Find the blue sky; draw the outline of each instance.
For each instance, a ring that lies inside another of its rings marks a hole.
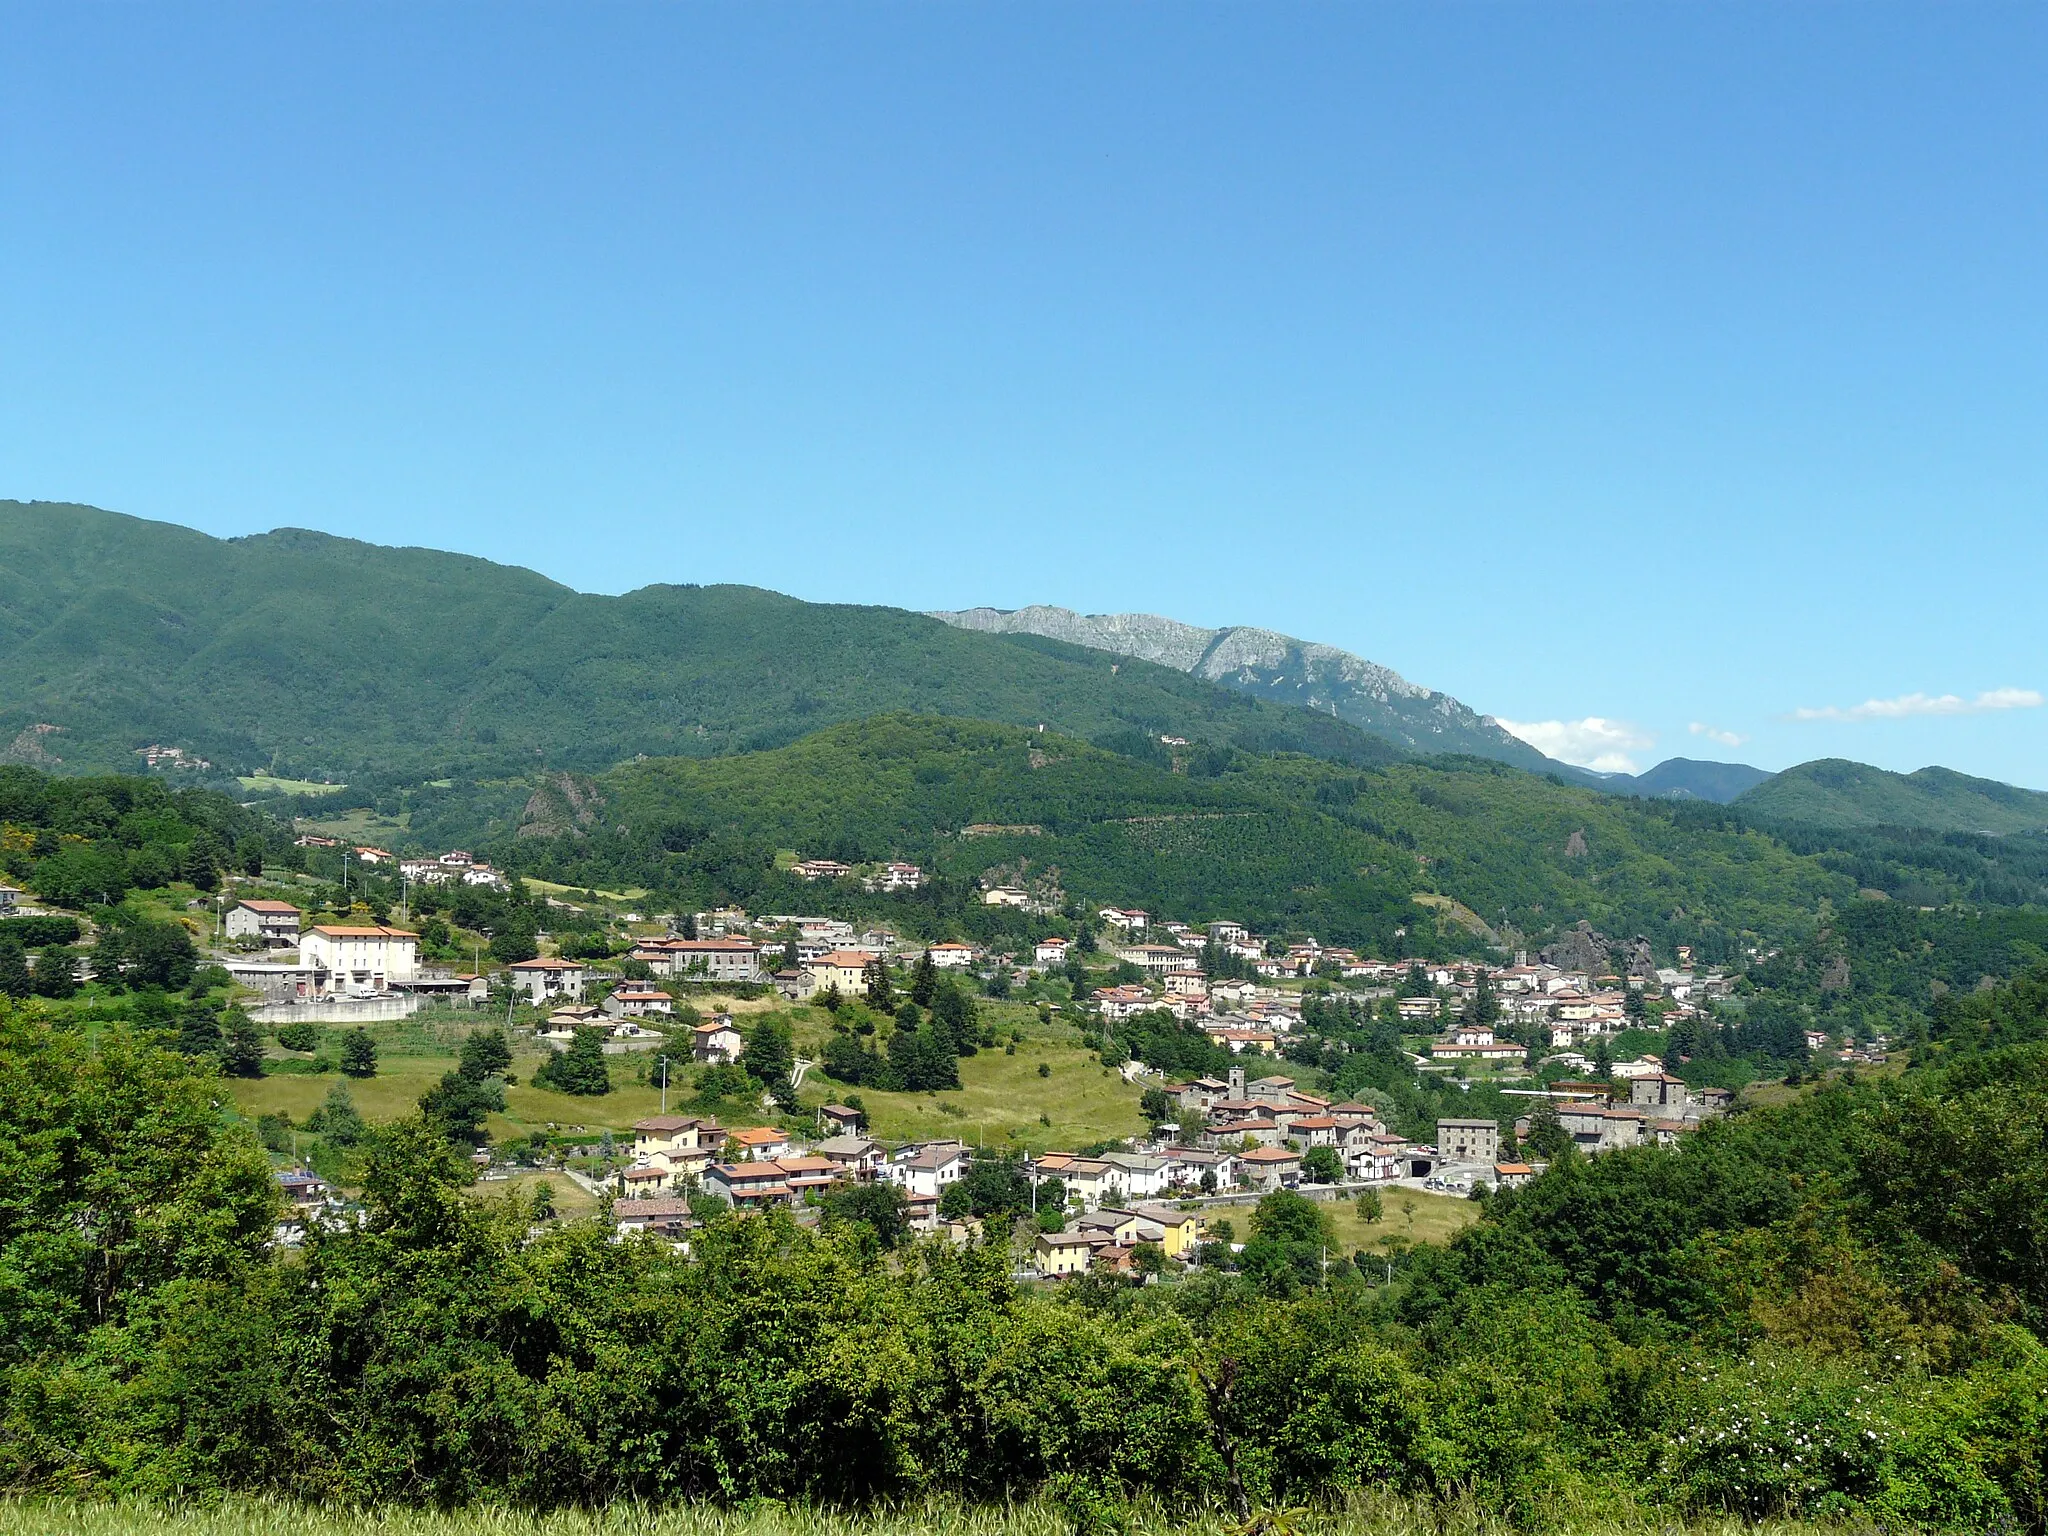
[[[811,598],[934,607],[1041,602],[1272,627],[1353,649],[1520,725],[1564,756],[1643,766],[1671,753],[1785,764],[1835,754],[1906,770],[1930,762],[2048,787],[2048,602],[2048,9],[2016,5],[687,5],[0,6],[0,495],[81,501],[230,534],[288,525],[475,552],[608,592],[656,581],[747,581]]]

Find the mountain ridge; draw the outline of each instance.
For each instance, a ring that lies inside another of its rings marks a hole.
[[[1089,615],[1050,605],[1031,605],[1014,611],[987,607],[931,612],[929,616],[962,629],[995,634],[1033,634],[1165,665],[1250,694],[1331,714],[1420,753],[1469,753],[1536,772],[1578,771],[1559,763],[1453,697],[1410,681],[1389,667],[1335,647],[1252,626],[1203,627],[1148,613]]]
[[[2029,790],[1932,765],[1905,775],[1844,759],[1820,759],[1794,766],[1741,794],[1734,803],[1741,809],[1812,826],[1841,829],[1889,826],[1937,832],[2010,834],[2048,831],[2048,792]]]
[[[1365,766],[1398,758],[1400,750],[1336,718],[1256,699],[1150,663],[1109,664],[1100,653],[1043,639],[971,635],[901,608],[807,603],[753,586],[654,584],[617,596],[583,594],[529,569],[437,550],[392,548],[310,530],[286,529],[228,539],[76,504],[0,502],[0,754],[62,768],[135,768],[139,749],[162,742],[230,771],[271,770],[286,778],[481,775],[548,767],[602,768],[636,755],[713,755],[784,743],[831,722],[902,708],[1062,729],[1084,739],[1139,745],[1173,733],[1220,748],[1299,751]]]

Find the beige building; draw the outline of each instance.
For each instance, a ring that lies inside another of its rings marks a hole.
[[[1440,1119],[1437,1123],[1437,1143],[1439,1154],[1447,1161],[1481,1163],[1490,1166],[1500,1159],[1500,1133],[1498,1123],[1492,1120],[1476,1119]]]
[[[315,925],[299,936],[301,967],[312,972],[312,995],[369,996],[387,991],[393,983],[413,980],[416,972],[418,935],[411,931],[383,926]]]

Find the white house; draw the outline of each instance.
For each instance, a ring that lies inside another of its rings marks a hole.
[[[1167,1158],[1126,1153],[1110,1152],[1102,1155],[1100,1161],[1109,1165],[1111,1170],[1107,1182],[1113,1190],[1121,1189],[1121,1197],[1112,1194],[1111,1198],[1138,1200],[1148,1199],[1164,1193],[1170,1186],[1171,1164]]]
[[[973,964],[977,954],[973,945],[957,942],[944,942],[930,945],[927,952],[935,969],[965,969]]]
[[[581,999],[589,972],[581,963],[552,958],[539,958],[516,963],[508,967],[514,987],[525,993],[536,1005],[562,998]]]
[[[12,911],[18,903],[23,893],[20,889],[0,883],[0,912]]]
[[[316,925],[299,936],[301,967],[311,972],[313,995],[366,996],[384,992],[394,983],[413,980],[416,971],[418,934],[386,926]]]
[[[899,1154],[886,1165],[883,1172],[889,1180],[902,1186],[910,1197],[936,1198],[945,1187],[965,1175],[971,1159],[970,1149],[958,1142],[941,1141],[926,1144]]]
[[[1054,936],[1040,941],[1034,946],[1034,962],[1040,965],[1059,966],[1064,964],[1071,947],[1071,941],[1065,937]]]
[[[693,1032],[693,1059],[701,1063],[720,1064],[736,1061],[744,1047],[744,1039],[729,1015],[719,1015],[694,1027]]]
[[[1128,944],[1118,946],[1115,951],[1118,960],[1138,967],[1149,975],[1161,975],[1171,972],[1193,973],[1198,967],[1197,956],[1174,945]]]
[[[298,945],[302,912],[290,903],[272,900],[245,899],[238,902],[226,915],[225,930],[229,939],[250,938],[278,947],[292,947]]]

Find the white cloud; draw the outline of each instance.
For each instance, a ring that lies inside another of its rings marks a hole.
[[[1953,694],[1934,696],[1916,692],[1889,699],[1874,699],[1852,706],[1803,707],[1793,711],[1791,718],[1803,721],[1846,721],[1963,715],[2020,708],[2040,707],[2046,701],[2040,691],[2007,687],[1980,692],[1972,701]]]
[[[1638,773],[1637,763],[1628,753],[1653,747],[1655,737],[1628,723],[1595,716],[1573,721],[1517,722],[1499,718],[1498,725],[1553,758],[1604,773]]]
[[[1688,727],[1689,733],[1700,736],[1730,749],[1741,747],[1748,740],[1746,736],[1699,722],[1691,722]]]

